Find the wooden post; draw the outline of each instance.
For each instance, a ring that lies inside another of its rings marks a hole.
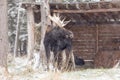
[[[97,24],[96,27],[96,55],[98,53],[99,45],[99,37],[98,34],[99,36],[98,26]]]
[[[99,33],[98,26],[99,28],[98,24],[94,25],[96,26],[96,49],[94,59],[94,67],[96,67],[96,63],[98,59],[97,60],[98,56],[96,59],[96,56],[100,53],[98,52],[99,48]]]
[[[21,4],[19,4],[18,11],[17,20],[16,33],[15,41],[14,52],[14,60],[15,58],[18,53],[18,48],[19,36],[20,28],[19,23],[20,15],[20,11],[19,10],[21,6]]]
[[[34,23],[34,18],[33,9],[30,4],[27,8],[27,22],[28,20],[27,25],[28,39],[28,44],[27,51],[28,57],[28,61],[32,58],[33,54],[34,46],[34,28],[35,24]]]

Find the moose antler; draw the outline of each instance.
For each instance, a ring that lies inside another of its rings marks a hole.
[[[48,7],[45,3],[44,7],[45,5],[46,11],[47,14],[50,19],[51,20],[55,23],[60,27],[63,27],[68,24],[71,20],[67,21],[65,21],[65,17],[62,21],[60,15],[58,14],[54,14],[52,17],[49,12],[48,14]]]
[[[53,16],[49,15],[47,16],[60,27],[63,27],[68,24],[71,20],[67,21],[65,21],[65,18],[61,20],[61,18],[59,14],[54,14]]]

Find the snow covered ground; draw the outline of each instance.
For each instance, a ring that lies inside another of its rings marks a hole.
[[[8,80],[120,80],[120,68],[108,69],[82,69],[78,71],[67,72],[61,73],[63,72],[51,72],[41,71],[40,69],[35,71],[32,70],[31,67],[25,65],[26,59],[24,58],[16,58],[14,63],[12,62],[8,64],[8,69],[11,75],[11,78]],[[0,72],[0,76],[1,78],[1,74]],[[0,80],[4,80],[2,79],[0,79]]]

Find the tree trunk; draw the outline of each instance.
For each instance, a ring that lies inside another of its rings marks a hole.
[[[8,71],[7,70],[7,61],[8,47],[8,31],[7,18],[7,0],[0,0],[0,13],[1,11],[0,20],[0,69],[1,67],[0,71],[2,68],[5,73],[5,75]]]
[[[34,43],[34,25],[35,27],[34,21],[34,17],[33,10],[31,6],[30,5],[27,9],[27,22],[28,20],[27,25],[28,39],[28,44],[27,51],[28,57],[28,61],[33,57]]]
[[[18,56],[18,48],[19,36],[20,28],[19,24],[20,14],[19,7],[20,9],[21,5],[20,3],[19,6],[18,11],[17,20],[16,33],[15,41],[14,52],[14,58],[15,58],[17,54]]]
[[[43,2],[41,6],[41,35],[40,48],[40,57],[39,64],[41,62],[43,64],[43,68],[46,63],[46,57],[45,53],[44,42],[43,44],[45,35],[47,28],[47,26],[50,25],[50,20],[49,20],[47,15],[50,13],[49,4],[48,5],[49,0],[45,0],[41,1]],[[34,65],[35,67],[36,68],[40,65],[38,64]],[[37,63],[38,63],[38,61],[34,62]],[[46,7],[47,7],[47,8],[46,9]]]

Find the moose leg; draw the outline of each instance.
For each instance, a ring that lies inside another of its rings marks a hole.
[[[65,68],[68,69],[75,69],[75,63],[74,58],[73,51],[69,49],[69,51],[67,48],[66,53],[67,57],[66,58],[66,64]]]
[[[50,70],[54,70],[54,58],[53,53],[54,55],[53,51],[50,51],[50,57],[49,64],[49,68]]]
[[[75,61],[73,51],[72,49],[70,55],[71,53],[71,57],[72,65],[73,71],[75,68]]]
[[[58,65],[58,53],[56,51],[54,54],[54,63],[53,61],[55,69],[57,69]]]
[[[66,63],[66,54],[64,49],[61,54],[62,56],[62,64],[61,69],[62,71],[65,67]]]
[[[66,63],[65,61],[66,66],[65,64],[65,69],[68,70],[69,66],[70,58],[70,54],[67,50],[66,53]]]
[[[64,54],[63,56],[64,51],[60,51],[60,53],[58,55],[58,59],[57,64],[58,62],[57,66],[58,64],[58,69],[61,70],[62,70],[63,63],[62,65],[63,61]]]
[[[49,71],[49,66],[50,54],[50,47],[47,45],[45,45],[46,56],[47,64],[47,68]]]
[[[62,61],[61,56],[61,51],[57,52],[57,50],[54,54],[54,66],[56,70],[60,69],[61,65],[61,59]]]

